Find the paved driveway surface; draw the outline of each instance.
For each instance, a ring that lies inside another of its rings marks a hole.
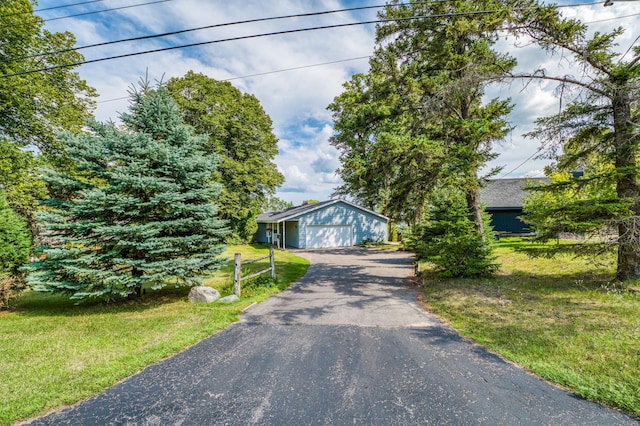
[[[460,337],[457,333],[423,311],[415,302],[415,293],[407,287],[412,260],[407,254],[355,249],[300,252],[313,263],[306,276],[286,291],[248,310],[237,324],[73,407],[33,421],[33,425],[99,425],[108,424],[141,425],[230,425],[258,424],[289,425],[373,424],[378,425],[475,425],[603,425],[638,424],[635,420],[618,412],[581,399],[539,380]]]

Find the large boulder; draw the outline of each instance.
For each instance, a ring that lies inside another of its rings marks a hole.
[[[210,303],[219,299],[221,294],[216,290],[210,287],[204,286],[196,286],[191,288],[188,298],[189,302],[195,302]]]

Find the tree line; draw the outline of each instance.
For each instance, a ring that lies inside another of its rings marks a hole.
[[[411,227],[404,240],[417,254],[438,264],[445,275],[468,276],[487,274],[497,270],[492,248],[493,235],[479,198],[479,189],[498,169],[482,175],[487,162],[497,157],[492,147],[512,130],[507,118],[513,107],[511,99],[484,100],[489,85],[516,80],[552,80],[571,96],[559,113],[539,119],[530,137],[541,140],[552,163],[548,168],[552,183],[536,190],[524,207],[541,240],[553,238],[565,232],[590,236],[590,244],[561,247],[584,253],[616,252],[618,280],[640,278],[640,186],[638,170],[638,96],[640,73],[640,47],[636,45],[621,55],[615,48],[623,29],[591,34],[584,23],[563,17],[558,8],[531,0],[499,0],[430,2],[393,0],[379,13],[375,50],[368,73],[354,75],[328,108],[333,112],[335,132],[330,142],[340,151],[342,184],[336,191]],[[195,285],[206,274],[219,267],[223,243],[247,241],[256,230],[255,216],[264,206],[285,206],[272,195],[283,180],[273,161],[278,149],[271,121],[255,97],[242,93],[229,84],[193,72],[154,86],[145,81],[131,89],[131,106],[119,125],[92,121],[96,92],[71,67],[21,75],[21,71],[80,62],[73,33],[48,33],[29,0],[8,0],[0,3],[0,44],[0,276],[3,295],[24,283],[27,270],[32,288],[69,293],[79,299],[137,297],[144,286]],[[570,56],[582,75],[551,75],[541,68],[515,73],[516,59],[496,46],[503,34],[527,39],[548,53]],[[586,171],[579,179],[566,174],[577,167]],[[24,269],[29,253],[36,260]]]
[[[379,14],[381,22],[376,28],[376,48],[367,73],[354,75],[328,108],[333,112],[335,132],[331,141],[341,154],[340,175],[344,181],[336,193],[353,197],[370,209],[378,209],[397,222],[410,225],[407,244],[421,256],[437,264],[445,275],[468,276],[487,274],[497,269],[491,247],[492,233],[480,202],[479,188],[500,170],[479,174],[496,155],[492,147],[512,130],[507,117],[513,107],[511,99],[483,99],[489,85],[518,80],[548,80],[557,82],[565,96],[561,112],[536,120],[537,129],[528,136],[542,140],[543,154],[555,160],[547,169],[549,175],[565,174],[548,186],[536,188],[526,207],[525,216],[544,240],[570,232],[588,236],[589,244],[562,245],[578,253],[616,251],[618,280],[640,278],[640,187],[638,171],[640,48],[637,44],[624,53],[617,52],[617,42],[625,30],[620,27],[606,33],[589,33],[586,23],[563,17],[557,6],[530,0],[500,0],[429,2],[393,0]],[[516,58],[496,46],[501,34],[533,42],[548,54],[569,56],[581,72],[578,76],[552,75],[543,69],[515,72]],[[568,180],[566,173],[576,167],[587,170],[582,178]],[[608,235],[606,239],[593,240],[596,235]]]
[[[254,217],[266,207],[284,204],[272,195],[285,180],[273,161],[278,151],[271,120],[254,96],[242,93],[231,85],[193,72],[154,86],[145,80],[131,89],[129,112],[121,115],[122,124],[99,123],[91,118],[97,93],[70,67],[20,75],[25,70],[81,62],[82,56],[72,49],[76,41],[72,33],[52,33],[44,29],[44,21],[33,14],[33,3],[28,0],[9,0],[1,2],[0,54],[0,292],[4,298],[24,285],[27,271],[29,285],[36,290],[67,293],[78,299],[93,298],[111,299],[141,295],[142,286],[157,288],[166,284],[197,285],[203,275],[219,268],[223,244],[249,242],[258,228]],[[31,252],[36,261],[23,268]]]

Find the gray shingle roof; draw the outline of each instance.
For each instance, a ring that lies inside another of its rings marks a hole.
[[[485,187],[481,188],[480,193],[481,200],[487,209],[504,208],[522,208],[525,197],[530,193],[524,189],[526,184],[530,182],[534,184],[541,184],[549,182],[548,178],[515,178],[513,179],[501,179],[489,180]]]
[[[294,219],[306,213],[314,211],[336,203],[343,203],[387,220],[388,218],[380,214],[344,200],[338,199],[328,200],[313,204],[307,204],[290,208],[280,211],[264,213],[256,216],[257,223],[271,223]]]
[[[257,215],[256,220],[259,222],[276,222],[288,219],[294,216],[298,216],[307,212],[312,211],[325,205],[335,200],[330,200],[312,204],[306,204],[294,207],[279,211],[273,212],[269,212]]]

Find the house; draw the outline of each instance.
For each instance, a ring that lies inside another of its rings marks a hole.
[[[387,241],[387,228],[388,218],[382,215],[347,201],[337,199],[311,204],[306,204],[281,211],[264,213],[257,216],[258,230],[255,238],[256,242],[275,244],[284,248],[288,247],[309,249],[353,246],[368,241],[382,242]]]
[[[510,233],[519,234],[531,232],[530,227],[519,218],[523,213],[523,204],[525,199],[529,193],[524,187],[528,184],[543,184],[549,182],[548,178],[517,178],[513,179],[501,179],[489,180],[485,187],[481,188],[480,193],[481,201],[485,207],[485,211],[491,216],[491,223],[496,233]]]

